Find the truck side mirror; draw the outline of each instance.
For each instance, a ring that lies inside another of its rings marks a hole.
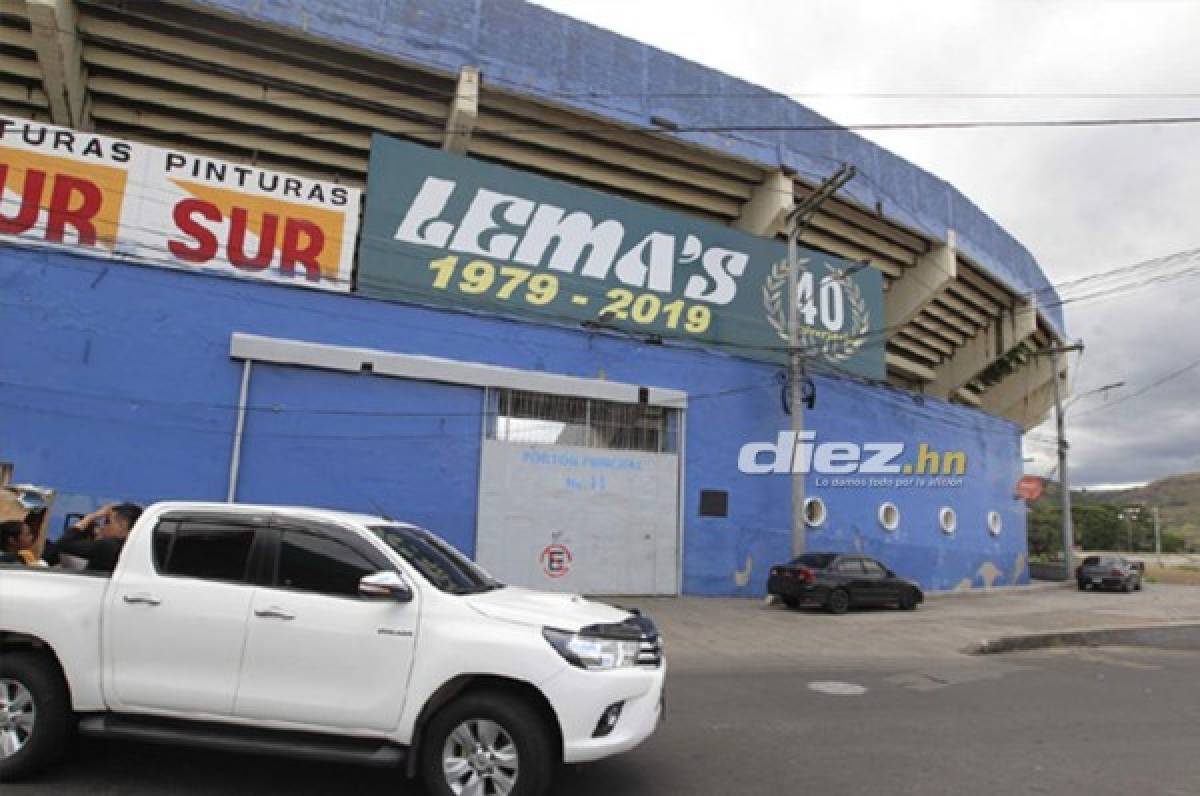
[[[411,602],[414,596],[411,589],[399,574],[393,571],[381,571],[363,577],[359,584],[359,595],[365,597],[390,599],[404,603]]]

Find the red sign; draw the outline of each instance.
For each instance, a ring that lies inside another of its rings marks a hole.
[[[1016,489],[1017,496],[1029,501],[1037,500],[1043,494],[1045,482],[1042,478],[1030,475],[1025,475],[1018,481]]]
[[[559,543],[554,543],[544,548],[539,558],[544,573],[551,578],[559,578],[564,576],[568,573],[573,557],[570,551],[566,546]]]

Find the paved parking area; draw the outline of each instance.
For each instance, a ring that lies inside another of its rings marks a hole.
[[[619,605],[639,607],[657,622],[666,639],[669,661],[693,670],[770,670],[817,663],[828,666],[870,666],[872,662],[925,661],[950,657],[981,641],[1002,636],[1064,630],[1134,626],[1175,622],[1200,622],[1200,588],[1147,583],[1142,592],[1082,592],[1062,586],[941,596],[928,600],[915,613],[886,609],[856,611],[837,617],[814,608],[795,611],[759,600],[698,597],[614,599]]]
[[[1200,621],[1200,588],[1152,585],[1139,594],[1085,593],[1059,588],[947,597],[929,601],[914,613],[875,609],[835,617],[816,610],[793,611],[758,600],[688,598],[613,600],[642,608],[659,622],[668,643],[667,721],[649,742],[627,755],[562,771],[554,794],[651,794],[699,796],[776,794],[798,789],[834,793],[964,794],[1131,793],[1195,794],[1200,775],[1194,726],[1200,698],[1194,679],[1200,653],[1144,649],[1059,649],[991,656],[965,656],[960,650],[985,638],[1042,631]],[[383,791],[415,796],[424,791],[395,772],[136,744],[83,740],[71,763],[31,783],[4,786],[5,796],[213,796],[236,793],[297,796]]]
[[[743,667],[698,670],[678,660],[668,681],[668,719],[647,743],[624,756],[562,770],[551,796],[770,796],[791,793],[1009,796],[1013,794],[1164,794],[1194,796],[1200,775],[1195,726],[1200,697],[1194,681],[1200,654],[1140,649],[1066,649],[981,657],[959,655],[923,666],[878,658],[869,666],[831,666],[818,661],[772,671],[748,671]],[[395,771],[85,739],[69,764],[33,782],[0,787],[4,796],[331,796],[375,792],[419,796],[424,790]]]

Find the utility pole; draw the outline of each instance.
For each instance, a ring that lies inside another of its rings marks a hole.
[[[1161,545],[1160,522],[1160,515],[1159,508],[1156,506],[1152,508],[1152,515],[1154,527],[1155,553],[1158,560],[1158,566],[1162,566],[1161,556],[1162,554]]]
[[[788,340],[791,431],[797,441],[804,427],[802,412],[804,368],[803,355],[800,350],[799,287],[800,275],[799,240],[804,230],[821,205],[856,175],[856,168],[843,163],[832,175],[821,183],[812,194],[796,204],[787,217],[788,231],[787,245],[788,279]],[[806,523],[804,515],[805,491],[805,474],[795,472],[794,462],[788,462],[792,480],[791,518],[792,522],[792,557],[804,554],[806,547]]]
[[[1120,388],[1125,385],[1124,381],[1113,382],[1075,396],[1065,403],[1061,400],[1058,363],[1058,354],[1073,351],[1083,351],[1083,344],[1081,342],[1071,346],[1044,350],[1037,353],[1051,355],[1053,363],[1053,379],[1057,418],[1058,438],[1058,468],[1060,478],[1063,521],[1064,563],[1068,580],[1072,577],[1071,556],[1073,552],[1073,530],[1070,505],[1070,492],[1066,469],[1066,453],[1068,445],[1065,438],[1065,410],[1075,402],[1090,395],[1099,393],[1107,395],[1108,391]]]
[[[1061,495],[1062,531],[1064,558],[1064,569],[1067,580],[1073,578],[1073,532],[1071,512],[1071,499],[1067,465],[1067,454],[1068,444],[1065,437],[1065,423],[1060,381],[1059,355],[1072,351],[1083,351],[1082,342],[1070,346],[1053,347],[1048,350],[1052,361],[1052,377],[1056,410],[1058,465]]]

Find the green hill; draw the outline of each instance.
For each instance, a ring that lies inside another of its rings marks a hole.
[[[1159,508],[1163,529],[1179,533],[1193,542],[1200,542],[1200,472],[1167,477],[1137,488],[1122,490],[1086,491],[1089,497],[1105,503],[1120,505],[1140,504]]]
[[[1115,490],[1072,489],[1072,513],[1076,542],[1088,549],[1130,549],[1146,551],[1153,549],[1153,526],[1150,509],[1156,506],[1160,512],[1164,550],[1200,550],[1200,472],[1167,477],[1136,488]],[[1060,533],[1061,519],[1058,484],[1047,482],[1045,495],[1030,504],[1030,547],[1033,552],[1051,552],[1061,549]]]

